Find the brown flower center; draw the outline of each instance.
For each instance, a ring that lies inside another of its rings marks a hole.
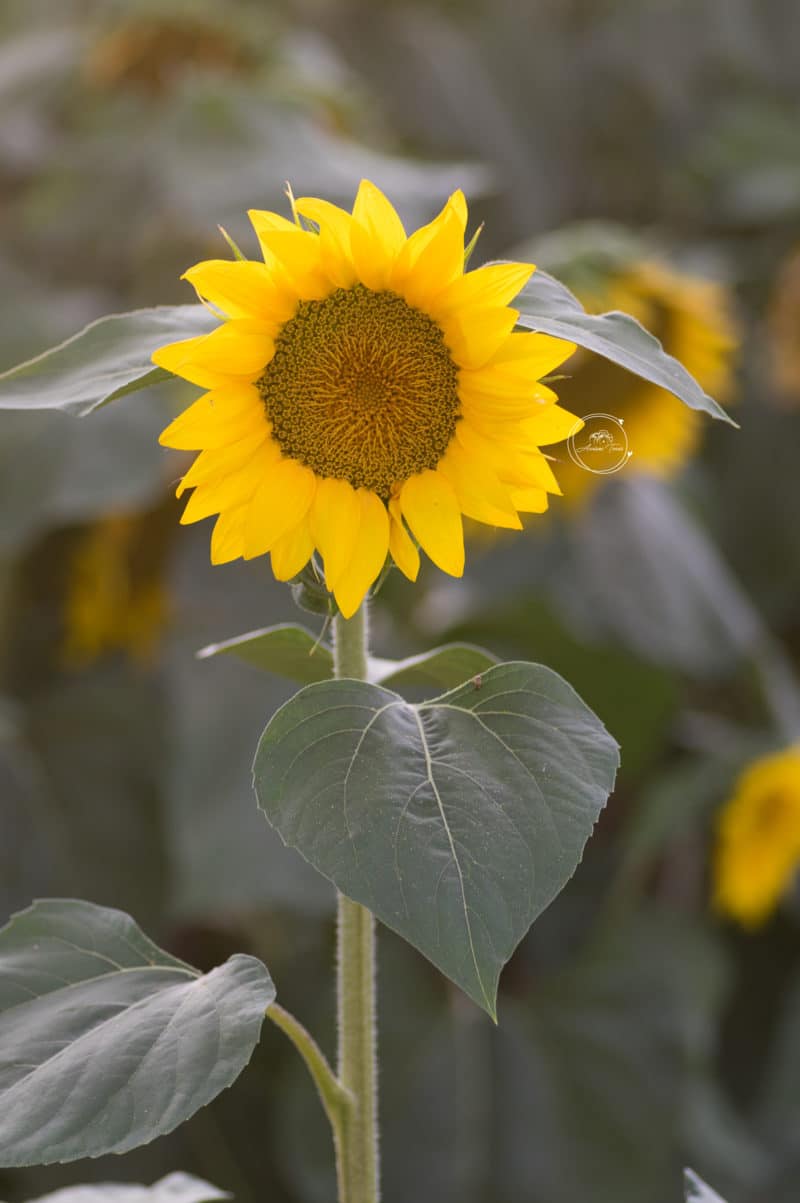
[[[285,455],[303,462],[318,475],[348,480],[355,488],[364,487],[387,499],[394,485],[427,468],[435,468],[452,439],[459,414],[457,371],[438,324],[392,291],[374,292],[359,284],[347,289],[338,289],[323,301],[301,301],[293,318],[283,326],[276,340],[275,354],[257,383],[275,438]]]

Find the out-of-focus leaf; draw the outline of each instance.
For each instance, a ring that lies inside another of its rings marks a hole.
[[[796,1153],[798,1124],[800,1120],[800,1092],[797,1085],[800,1077],[800,978],[795,978],[791,989],[787,990],[765,1072],[764,1081],[755,1110],[756,1127],[767,1146],[785,1153]]]
[[[203,648],[196,654],[202,659],[222,654],[232,654],[254,666],[305,684],[331,679],[334,672],[332,649],[310,631],[296,624],[282,624],[255,631]],[[483,649],[467,644],[452,644],[398,661],[371,657],[369,661],[369,679],[373,684],[416,685],[452,688],[471,676],[477,676],[497,663],[497,658]]]
[[[68,1187],[40,1197],[29,1203],[211,1203],[216,1200],[229,1199],[231,1195],[189,1174],[174,1172],[148,1187],[134,1184],[101,1183]]]
[[[110,671],[106,673],[63,679],[58,685],[37,695],[24,711],[24,741],[18,752],[27,754],[28,774],[36,773],[30,787],[39,789],[37,825],[39,841],[58,862],[58,889],[87,892],[98,901],[123,905],[149,924],[160,920],[168,890],[169,861],[162,808],[166,791],[164,779],[167,751],[163,736],[165,716],[164,700],[151,678]],[[27,896],[54,885],[38,880]]]
[[[538,1203],[572,1203],[583,1198],[602,1203],[674,1203],[683,1155],[683,1123],[691,1076],[710,1055],[707,1047],[726,977],[718,948],[707,935],[664,916],[645,913],[600,933],[575,962],[545,979],[538,979],[529,999],[504,1003],[496,1057],[493,1168],[496,1182],[492,1197]]]
[[[41,901],[14,916],[0,934],[0,1063],[5,1068],[0,1083],[0,1163],[6,1166],[48,1164],[132,1149],[171,1131],[231,1084],[250,1060],[266,1011],[276,994],[266,969],[257,959],[239,954],[205,975],[157,948],[125,913],[74,900]]]
[[[233,630],[254,626],[262,613],[289,618],[294,611],[286,589],[261,565],[236,564],[224,569],[208,569],[208,533],[199,529],[185,531],[177,602],[185,619],[174,627],[167,649],[169,695],[172,700],[171,753],[166,786],[174,894],[171,907],[184,919],[196,920],[286,909],[308,916],[328,915],[335,904],[335,891],[296,853],[286,848],[254,804],[250,766],[265,721],[286,699],[291,689],[277,677],[244,670],[233,656],[220,655],[203,662],[195,659],[194,651],[219,629],[221,614]],[[221,871],[223,865],[236,865],[235,872]]]
[[[305,687],[281,709],[266,727],[256,755],[253,777],[260,806],[283,839],[348,896],[364,905],[421,951],[492,1016],[500,971],[533,921],[557,895],[578,866],[586,842],[612,788],[618,762],[617,747],[600,722],[563,680],[543,666],[515,663],[491,667],[481,679],[416,707],[384,688],[354,681],[331,681]]]
[[[202,305],[181,305],[139,310],[100,318],[58,346],[0,375],[0,409],[55,409],[82,416],[115,399],[168,379],[170,374],[152,365],[152,352],[166,343],[208,333],[218,322]]]
[[[687,1168],[684,1172],[684,1181],[685,1203],[726,1203],[722,1198],[691,1170]]]
[[[700,675],[725,669],[750,653],[764,637],[760,620],[709,540],[660,481],[635,474],[598,493],[585,520],[570,527],[570,558],[552,579],[551,590],[556,606],[590,639],[612,637],[644,659]]]
[[[587,314],[577,299],[565,286],[544,271],[537,271],[514,302],[520,313],[519,325],[569,341],[596,353],[673,394],[691,408],[736,425],[715,400],[706,394],[697,382],[675,358],[665,352],[659,341],[630,316],[616,312],[599,315]]]

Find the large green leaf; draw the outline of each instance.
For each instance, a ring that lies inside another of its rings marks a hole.
[[[149,1187],[136,1184],[103,1183],[71,1186],[40,1197],[28,1203],[202,1203],[231,1198],[230,1193],[222,1191],[198,1178],[184,1173],[176,1172],[166,1176]]]
[[[56,409],[83,416],[112,400],[170,378],[170,374],[152,365],[152,351],[169,342],[207,333],[218,323],[201,304],[158,307],[103,317],[56,347],[0,375],[0,409]]]
[[[689,407],[736,425],[714,399],[707,395],[698,383],[674,357],[666,353],[658,339],[644,329],[634,318],[619,312],[596,315],[587,314],[577,299],[565,285],[543,271],[537,270],[526,287],[519,295],[514,303],[519,312],[519,325],[566,340],[596,353],[675,395]]]
[[[489,669],[482,677],[432,701],[414,706],[379,685],[344,680],[309,685],[279,710],[265,730],[255,759],[254,782],[260,805],[281,836],[344,893],[364,905],[415,946],[494,1017],[499,973],[530,925],[570,878],[613,784],[618,761],[617,747],[600,722],[564,681],[545,667],[513,662]]]
[[[199,658],[207,658],[222,654],[232,654],[254,666],[305,684],[331,679],[334,673],[333,650],[306,628],[297,624],[285,623],[254,631],[202,648],[197,654]],[[470,676],[477,676],[497,663],[497,658],[487,651],[474,645],[453,643],[403,660],[393,660],[371,657],[369,663],[370,680],[376,684],[416,685],[451,688]]]
[[[238,955],[205,975],[157,948],[125,913],[74,900],[46,900],[16,915],[0,933],[0,1164],[7,1166],[60,1162],[128,1150],[173,1130],[232,1083],[248,1062],[258,1039],[265,1011],[276,995],[266,968],[253,957]]]

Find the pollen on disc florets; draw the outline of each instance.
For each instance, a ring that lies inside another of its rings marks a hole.
[[[452,439],[459,413],[457,368],[444,341],[442,330],[432,318],[409,305],[400,295],[389,291],[374,292],[360,283],[348,289],[339,288],[322,301],[301,301],[294,316],[283,326],[276,339],[274,356],[257,382],[275,438],[285,456],[300,460],[319,476],[344,479],[388,499],[393,486],[426,469],[435,469]]]

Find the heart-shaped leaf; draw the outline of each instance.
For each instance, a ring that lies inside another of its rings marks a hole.
[[[260,805],[279,834],[346,895],[360,902],[426,955],[494,1017],[499,974],[527,929],[571,877],[613,784],[618,761],[618,748],[598,719],[559,676],[542,666],[513,662],[490,668],[482,677],[429,702],[411,706],[397,694],[373,684],[340,680],[307,686],[277,712],[261,738],[254,766],[254,782]]]
[[[665,351],[658,339],[647,331],[631,316],[618,312],[596,315],[587,314],[578,300],[567,287],[544,271],[537,270],[514,303],[519,312],[518,322],[522,326],[569,341],[598,354],[673,394],[691,408],[736,425],[717,402],[705,393],[699,384],[679,362]]]
[[[112,400],[171,378],[170,374],[152,364],[151,357],[154,350],[168,342],[208,333],[218,322],[202,305],[160,306],[100,318],[61,344],[0,375],[0,409],[56,409],[83,416]]]
[[[203,648],[197,654],[200,659],[223,654],[232,654],[254,666],[305,684],[331,679],[334,674],[333,650],[304,626],[286,623],[250,632]],[[372,683],[381,684],[432,686],[436,688],[451,688],[471,676],[478,676],[497,663],[497,658],[484,649],[468,643],[452,643],[403,660],[393,660],[369,657],[369,675]]]
[[[0,1165],[46,1164],[126,1151],[173,1130],[233,1082],[250,1059],[275,990],[267,970],[257,959],[239,954],[205,975],[157,948],[125,913],[74,900],[45,900],[14,916],[0,934]]]

